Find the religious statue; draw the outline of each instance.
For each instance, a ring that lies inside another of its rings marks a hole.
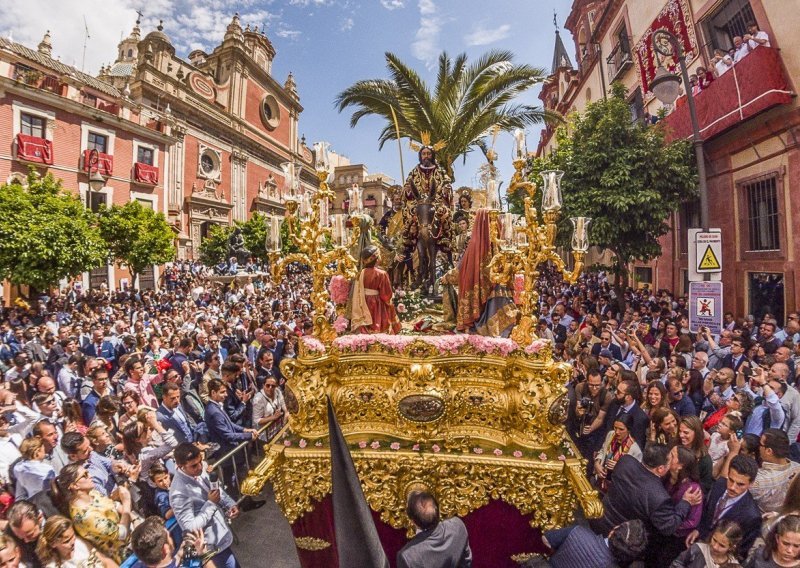
[[[377,267],[380,257],[379,248],[373,245],[369,245],[362,250],[360,259],[363,267],[356,278],[353,290],[351,318],[351,329],[357,333],[397,333],[401,329],[392,300],[393,296],[393,289],[387,272]]]
[[[228,258],[236,261],[236,264],[243,266],[246,264],[252,253],[245,247],[244,239],[240,228],[236,227],[229,237],[227,247],[227,256]]]
[[[444,169],[436,163],[436,147],[425,144],[419,149],[419,164],[408,175],[403,190],[403,229],[404,249],[409,250],[415,249],[419,257],[419,265],[416,282],[426,295],[433,287],[436,270],[437,252],[445,252],[449,259],[452,234],[452,188],[451,181]]]

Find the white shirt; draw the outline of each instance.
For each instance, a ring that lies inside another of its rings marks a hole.
[[[761,45],[765,47],[771,47],[768,34],[764,31],[759,30],[756,34],[751,34],[754,39],[751,39],[747,41],[750,51]],[[761,43],[754,40],[765,40],[765,43]]]
[[[748,42],[743,42],[736,50],[734,57],[734,64],[740,61],[749,54],[750,50]]]

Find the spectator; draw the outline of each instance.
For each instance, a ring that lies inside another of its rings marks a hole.
[[[174,453],[178,469],[170,487],[169,497],[177,521],[184,533],[199,530],[203,530],[206,546],[212,550],[220,550],[212,559],[217,568],[236,568],[240,566],[231,548],[233,536],[228,526],[228,519],[235,519],[239,514],[239,510],[234,500],[230,498],[223,489],[212,487],[200,449],[188,442],[178,445]],[[211,389],[212,396],[217,390]]]
[[[166,383],[162,391],[162,402],[157,411],[157,417],[162,426],[170,431],[177,441],[179,443],[196,441],[196,437],[197,425],[190,415],[183,410],[181,406],[181,389],[176,383]]]
[[[662,483],[662,479],[669,471],[672,465],[670,450],[665,444],[651,443],[645,449],[641,463],[631,456],[622,456],[617,463],[614,472],[614,482],[603,500],[604,513],[602,518],[590,521],[592,528],[600,534],[607,535],[613,527],[629,520],[638,519],[643,521],[650,534],[673,535],[690,514],[692,506],[702,502],[702,494],[699,490],[691,489],[685,492],[681,501],[675,505]]]
[[[164,458],[179,444],[171,432],[167,430],[159,423],[154,410],[146,410],[140,420],[128,423],[123,433],[123,443],[125,451],[125,456],[129,463],[137,468],[137,473],[146,480],[151,466]]]
[[[594,461],[594,470],[596,478],[596,484],[602,493],[606,493],[611,483],[614,469],[620,458],[624,455],[630,455],[641,462],[642,457],[642,451],[631,435],[630,430],[633,420],[629,414],[622,414],[614,420],[613,430],[608,433],[604,442]]]
[[[140,395],[136,391],[127,390],[129,391],[124,391],[120,399],[123,412],[118,421],[118,428],[120,431],[124,429],[128,422],[136,419],[141,402]]]
[[[606,433],[604,425],[613,396],[605,386],[604,381],[599,371],[596,367],[594,358],[591,358],[592,365],[590,369],[586,371],[586,379],[575,386],[569,403],[567,427],[582,455],[589,461],[593,461],[595,452],[600,449]]]
[[[56,515],[48,518],[44,524],[36,548],[36,554],[45,568],[78,568],[82,566],[101,566],[105,568],[117,568],[117,563],[101,553],[76,534],[71,521],[67,517]]]
[[[659,408],[669,408],[668,394],[664,383],[659,379],[653,379],[648,382],[645,394],[645,401],[641,408],[648,414],[651,420],[655,411]]]
[[[82,424],[87,427],[94,419],[97,404],[102,397],[111,394],[108,388],[109,371],[104,367],[99,367],[93,371],[91,376],[92,386],[92,390],[84,399],[80,405]]]
[[[691,398],[686,395],[686,387],[680,379],[670,377],[667,381],[667,386],[669,393],[669,407],[681,417],[696,416],[697,412]]]
[[[68,463],[68,459],[59,443],[59,430],[49,421],[45,419],[36,423],[32,430],[32,435],[42,440],[45,454],[44,462],[50,465],[57,475],[60,471],[62,467]]]
[[[158,402],[152,385],[163,382],[163,377],[161,372],[154,374],[145,372],[144,362],[137,356],[129,358],[125,363],[124,368],[128,379],[125,384],[124,389],[130,391],[134,391],[138,393],[141,403],[149,407],[154,409],[158,407]]]
[[[640,388],[637,381],[631,380],[626,380],[619,383],[615,394],[615,398],[609,407],[606,423],[608,426],[605,430],[606,432],[610,431],[614,420],[621,414],[628,414],[632,416],[631,433],[640,448],[644,447],[646,440],[646,433],[649,422],[649,418],[639,405],[641,394]]]
[[[397,568],[426,568],[436,566],[450,566],[456,568],[470,568],[472,564],[472,554],[465,525],[459,518],[455,517],[441,521],[438,503],[433,495],[427,492],[416,491],[410,494],[407,507],[407,514],[419,531],[397,554]]]
[[[38,508],[28,500],[18,500],[8,509],[6,517],[8,521],[4,536],[13,541],[21,553],[21,560],[24,565],[33,568],[43,568],[36,554],[36,545],[41,532],[41,527],[44,523],[44,516]]]
[[[713,483],[713,463],[709,455],[705,444],[704,433],[700,420],[695,416],[688,416],[681,419],[678,432],[678,436],[680,441],[680,445],[690,450],[695,456],[698,462],[699,481],[704,493],[707,494]]]
[[[607,539],[602,538],[584,527],[579,525],[545,532],[542,538],[544,544],[554,552],[547,563],[553,568],[605,568],[618,564],[624,566],[637,559],[646,550],[648,537],[643,521],[633,520],[612,528]]]
[[[278,387],[278,383],[275,377],[267,377],[262,389],[256,394],[253,400],[253,421],[252,425],[254,429],[259,430],[269,423],[276,423],[278,430],[283,424],[285,419],[288,415],[288,410],[286,406],[282,392]],[[268,440],[267,431],[262,433],[260,438],[264,441]]]
[[[671,568],[705,568],[709,566],[715,566],[729,568],[740,566],[736,554],[737,547],[742,538],[742,531],[738,524],[732,521],[722,520],[712,533],[708,543],[702,542],[696,542],[678,556],[671,565]]]
[[[735,36],[733,39],[734,48],[735,52],[733,56],[733,60],[734,64],[739,63],[742,59],[748,55],[750,50],[747,42],[745,42],[741,36]]]
[[[649,429],[648,440],[670,446],[677,444],[679,441],[678,435],[680,418],[675,411],[669,408],[658,409],[654,412],[651,424]]]
[[[734,521],[742,528],[743,536],[738,548],[738,555],[743,557],[758,536],[761,526],[761,514],[749,490],[757,475],[758,467],[754,460],[747,457],[729,454],[721,476],[715,483],[707,498],[699,526],[687,536],[686,543],[687,549],[698,539],[707,540],[722,520]]]
[[[745,564],[746,568],[765,568],[798,566],[800,562],[800,516],[794,515],[788,515],[779,521],[770,532],[764,545],[756,549],[749,560]]]
[[[132,547],[138,559],[132,568],[155,568],[181,566],[190,544],[195,554],[202,558],[205,553],[205,543],[202,531],[196,531],[192,533],[188,533],[180,549],[176,550],[175,544],[162,519],[152,516],[145,519],[132,533]]]
[[[57,498],[61,511],[72,520],[75,531],[89,543],[116,562],[120,562],[125,548],[129,540],[132,508],[131,495],[127,488],[120,486],[116,488],[113,499],[105,496],[96,489],[88,470],[80,464],[73,463],[64,467],[56,480]]]
[[[762,465],[750,490],[762,513],[777,511],[781,506],[786,496],[786,492],[792,479],[800,474],[800,464],[789,460],[789,441],[785,432],[775,429],[768,429],[761,435],[759,453]]]
[[[112,438],[105,426],[100,424],[96,424],[87,431],[86,436],[89,440],[93,450],[102,456],[115,460],[120,460],[125,458],[121,451],[123,447],[121,443],[118,446]]]
[[[41,566],[41,564],[29,565],[21,561],[21,555],[20,548],[15,540],[6,534],[0,532],[0,566],[7,568],[28,568],[28,566]]]
[[[744,432],[759,435],[765,430],[771,428],[780,429],[784,424],[786,416],[778,396],[768,382],[766,374],[762,367],[756,367],[749,381],[742,390],[754,400],[754,407],[745,424]]]
[[[700,490],[698,464],[696,457],[690,449],[682,446],[676,446],[671,449],[670,459],[671,463],[669,472],[664,479],[665,486],[674,503],[677,507],[687,490]],[[692,506],[689,515],[678,527],[673,535],[654,535],[655,542],[661,549],[661,553],[654,563],[658,566],[669,566],[671,562],[684,548],[684,542],[689,533],[698,526],[702,515],[702,501]]]
[[[156,463],[150,468],[149,477],[151,484],[155,487],[154,496],[154,505],[160,517],[167,520],[173,517],[174,513],[169,502],[169,488],[171,484],[172,477],[167,469],[162,464]]]
[[[724,459],[730,451],[729,441],[733,436],[740,438],[743,434],[742,430],[743,426],[740,416],[738,412],[733,412],[726,415],[720,422],[715,432],[711,434],[708,448],[708,452],[713,464],[713,476],[715,480],[719,476],[720,470]]]
[[[45,450],[42,438],[33,437],[24,439],[20,446],[21,460],[14,467],[13,472],[16,483],[15,499],[28,499],[49,486],[49,481],[55,477],[55,472],[52,466],[45,462]]]
[[[61,448],[65,453],[70,463],[85,465],[96,488],[103,495],[110,495],[116,487],[114,473],[122,473],[124,469],[121,464],[104,457],[92,450],[89,440],[78,432],[66,432],[61,441]]]

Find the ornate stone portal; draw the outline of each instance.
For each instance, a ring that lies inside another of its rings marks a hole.
[[[532,526],[544,529],[568,525],[579,502],[588,518],[600,517],[603,507],[584,476],[585,464],[564,430],[565,386],[571,371],[567,364],[553,362],[548,342],[537,341],[524,350],[510,340],[461,335],[439,336],[361,336],[342,336],[327,348],[313,338],[302,341],[299,359],[285,361],[281,367],[300,406],[283,435],[266,447],[266,457],[245,480],[244,493],[257,495],[268,480],[273,483],[276,499],[291,524],[309,514],[331,491],[326,395],[330,395],[370,506],[390,527],[412,530],[404,511],[406,496],[411,488],[426,487],[438,497],[443,517],[470,514],[496,499],[514,506]],[[319,538],[320,534],[301,534],[296,536]]]

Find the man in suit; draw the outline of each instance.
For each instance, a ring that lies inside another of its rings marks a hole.
[[[195,434],[197,426],[193,419],[181,408],[181,394],[180,387],[174,383],[166,383],[163,388],[162,402],[159,406],[156,412],[158,420],[164,428],[172,431],[176,439],[180,443],[197,441]]]
[[[671,461],[670,449],[666,444],[651,443],[645,447],[641,463],[629,455],[623,455],[618,461],[614,469],[614,478],[609,491],[603,499],[604,513],[602,518],[590,521],[590,525],[594,531],[602,535],[608,535],[612,528],[626,521],[638,519],[643,521],[650,534],[673,535],[675,531],[690,513],[691,507],[702,502],[702,493],[700,489],[687,490],[680,502],[674,504],[661,479],[670,471]]]
[[[611,331],[608,329],[603,329],[600,335],[600,342],[596,343],[592,346],[591,353],[595,358],[599,357],[601,350],[606,349],[610,350],[613,359],[618,361],[622,359],[622,356],[620,347],[612,343]]]
[[[542,542],[553,551],[547,565],[553,568],[607,568],[619,565],[627,565],[638,558],[647,549],[648,537],[643,521],[636,519],[624,523],[612,529],[607,539],[595,534],[586,527],[578,525],[548,531],[542,535]]]
[[[179,525],[184,532],[190,531],[203,530],[207,549],[216,549],[220,551],[211,559],[217,568],[239,568],[240,566],[231,548],[233,541],[233,535],[228,525],[227,519],[235,519],[240,513],[235,501],[221,488],[213,486],[206,469],[201,450],[190,443],[181,443],[173,452],[178,468],[171,484],[169,494],[169,502]]]
[[[84,354],[90,357],[97,357],[105,359],[108,362],[115,362],[115,349],[112,343],[104,339],[103,329],[96,328],[92,332],[92,341],[85,346],[82,350]]]
[[[744,558],[761,531],[761,513],[749,490],[758,472],[758,465],[751,457],[735,455],[729,461],[727,480],[723,475],[716,481],[709,494],[699,526],[688,535],[686,541],[687,548],[699,538],[704,539],[708,538],[722,519],[734,521],[741,527],[743,534],[738,550],[740,556]],[[615,484],[617,472],[615,471]]]
[[[567,328],[561,322],[561,315],[557,313],[553,313],[551,320],[551,327],[554,337],[556,343],[566,343],[567,337]]]
[[[742,365],[745,364],[749,365],[746,355],[747,346],[744,339],[740,337],[732,339],[731,344],[730,353],[724,357],[723,356],[721,367],[733,369],[734,373],[738,373]]]
[[[397,554],[397,568],[470,568],[472,564],[472,556],[465,525],[457,516],[440,522],[438,502],[432,494],[422,491],[415,491],[408,497],[407,514],[419,531]]]
[[[208,430],[210,442],[220,446],[214,457],[220,457],[232,450],[240,443],[256,439],[257,431],[251,428],[245,428],[233,422],[225,411],[223,405],[228,395],[228,387],[221,381],[213,379],[209,383],[209,396],[210,400],[206,407],[205,420]],[[234,495],[238,496],[238,488],[235,477],[235,470],[245,471],[244,454],[239,451],[234,457],[225,461],[222,466],[223,475],[226,485],[230,488]],[[249,510],[265,505],[264,500],[256,500],[246,497],[242,502],[242,510]],[[235,469],[233,460],[237,460]]]
[[[644,448],[647,442],[646,431],[649,424],[649,417],[641,408],[638,402],[641,398],[641,389],[636,381],[630,380],[625,380],[618,385],[615,394],[615,399],[609,406],[604,429],[604,434],[612,430],[615,419],[622,414],[627,414],[632,415],[633,423],[631,430],[631,434],[641,449]]]

